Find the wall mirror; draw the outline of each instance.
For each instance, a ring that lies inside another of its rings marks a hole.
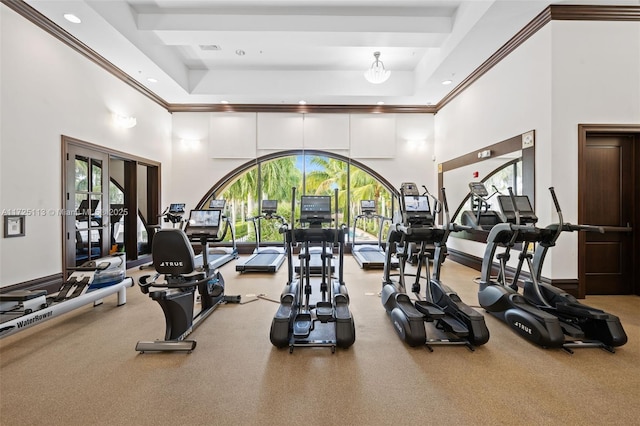
[[[535,190],[534,186],[535,174],[535,154],[534,131],[525,133],[469,153],[441,164],[439,168],[438,183],[439,189],[445,187],[449,206],[450,217],[453,222],[460,223],[461,212],[471,209],[471,199],[469,189],[469,182],[483,182],[489,194],[493,194],[496,190],[503,194],[508,195],[507,188],[511,186],[516,194],[523,194],[528,196],[535,207]],[[450,235],[453,237],[481,241],[485,241],[487,232],[457,232]],[[492,197],[489,201],[492,209],[499,211],[496,198]]]

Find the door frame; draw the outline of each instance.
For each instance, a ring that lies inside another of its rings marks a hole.
[[[159,162],[108,148],[85,141],[63,135],[61,137],[62,167],[61,174],[62,184],[61,199],[65,209],[67,205],[67,156],[71,150],[79,150],[91,151],[105,155],[107,159],[116,158],[132,162],[134,168],[139,164],[155,170],[146,177],[157,181],[147,185],[147,215],[157,222],[161,204],[161,163]],[[69,271],[67,264],[67,241],[68,223],[63,216],[61,229],[62,233],[62,262],[63,279],[67,278]],[[138,258],[137,250],[131,253],[127,250],[127,268],[144,263],[150,259],[150,255]],[[135,206],[128,206],[128,212],[135,212],[131,219],[137,219],[138,209],[137,201],[135,201]],[[132,183],[130,187],[132,192],[136,190],[136,185]],[[107,174],[107,189],[111,175]],[[107,227],[106,233],[110,232],[110,227]],[[132,199],[137,200],[135,193]],[[147,225],[158,224],[156,223],[148,223]]]
[[[634,148],[634,155],[633,164],[635,176],[640,176],[640,125],[612,124],[578,124],[578,223],[583,223],[586,214],[585,199],[587,190],[586,183],[587,171],[585,165],[585,152],[587,145],[587,139],[589,135],[594,133],[608,135],[628,135],[633,136]],[[583,299],[586,295],[586,237],[583,232],[578,232],[578,297]],[[632,240],[633,258],[637,258],[640,254],[640,214],[640,207],[633,214],[634,226]],[[631,279],[634,284],[633,293],[640,295],[640,267],[637,262],[633,262],[632,275]],[[636,200],[640,200],[640,184],[636,184],[634,190],[634,196]]]

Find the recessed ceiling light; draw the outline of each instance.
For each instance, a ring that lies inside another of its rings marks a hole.
[[[236,55],[240,56],[244,56],[245,55],[245,51],[241,49],[238,49],[235,51]]]
[[[199,45],[200,49],[204,51],[216,51],[221,50],[221,47],[218,45]]]
[[[385,102],[383,101],[379,101],[378,100],[377,105],[384,105]]]
[[[157,83],[158,81],[157,79],[150,77],[146,79],[148,80],[147,81],[151,83]]]
[[[452,84],[452,80],[445,80],[443,81],[442,82],[443,85],[448,85]]]
[[[221,100],[220,103],[223,104],[227,104],[230,102],[226,100]]]
[[[68,13],[63,15],[66,20],[72,23],[77,24],[81,23],[81,19],[75,15],[70,13]]]
[[[301,105],[305,105],[306,103],[306,101],[302,100],[301,99],[298,103]]]

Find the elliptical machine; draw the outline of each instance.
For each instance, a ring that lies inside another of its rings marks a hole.
[[[355,328],[353,318],[349,309],[349,299],[343,272],[344,240],[347,229],[345,225],[338,226],[338,190],[335,191],[335,219],[331,219],[331,196],[301,196],[300,228],[295,228],[295,186],[292,191],[292,210],[291,225],[285,224],[280,227],[287,243],[288,281],[280,297],[280,305],[273,319],[270,331],[270,339],[273,345],[279,348],[289,346],[290,354],[296,346],[311,347],[330,347],[333,354],[336,347],[347,348],[355,342]],[[310,267],[311,254],[309,248],[309,243],[321,243],[321,250],[322,271],[320,281],[315,276],[312,282]],[[293,249],[299,242],[305,245],[299,255],[300,262],[299,275],[294,276],[293,257]],[[338,276],[334,277],[332,273],[333,246],[338,246]],[[323,227],[323,224],[335,221],[335,227]]]
[[[538,345],[549,348],[561,348],[564,343],[564,336],[558,318],[531,304],[508,283],[506,277],[506,265],[510,257],[510,251],[518,242],[526,247],[540,238],[540,230],[534,226],[537,220],[527,196],[515,196],[509,187],[510,196],[498,195],[498,202],[507,221],[493,226],[487,238],[487,245],[484,254],[479,285],[478,299],[481,306],[488,312],[508,324],[517,334]],[[494,256],[499,262],[499,274],[497,280],[493,280],[491,275]],[[503,247],[504,251],[496,255],[497,247]],[[514,214],[507,214],[512,210]],[[517,210],[512,206],[518,206]]]
[[[221,210],[192,210],[185,230],[170,228],[159,230],[154,239],[152,249],[153,265],[157,272],[152,278],[148,275],[139,278],[139,285],[142,293],[147,294],[161,306],[165,316],[166,328],[164,340],[146,341],[138,341],[135,350],[143,353],[149,351],[182,351],[191,352],[196,346],[196,341],[184,339],[221,304],[226,302],[240,303],[240,296],[224,296],[224,278],[209,259],[209,242],[218,240],[217,234],[221,219]],[[193,314],[197,290],[201,306],[200,312]],[[201,244],[202,253],[196,257],[191,242]],[[164,273],[164,282],[156,281]]]
[[[485,344],[489,338],[489,333],[482,315],[464,303],[454,291],[440,281],[440,271],[446,252],[446,242],[450,233],[459,231],[466,228],[450,222],[445,190],[442,190],[442,205],[446,219],[445,225],[440,228],[433,225],[433,215],[431,211],[428,196],[418,194],[416,185],[411,183],[403,183],[400,191],[401,195],[400,201],[402,221],[393,225],[389,232],[386,251],[386,258],[389,263],[395,247],[401,246],[396,255],[399,259],[399,279],[396,283],[391,279],[390,268],[385,267],[384,272],[381,300],[400,338],[412,347],[424,345],[432,352],[432,345],[463,345],[473,351],[474,347]],[[406,290],[405,277],[409,275],[405,271],[407,259],[405,247],[411,242],[419,244],[417,270],[411,290],[416,296],[418,300],[412,301]],[[430,278],[429,262],[425,262],[427,244],[435,245],[433,274]],[[421,286],[421,270],[425,263],[427,280],[424,297],[420,296]],[[427,338],[427,328],[434,334],[438,338]],[[438,199],[429,194],[438,205]],[[425,327],[430,323],[435,327]]]
[[[528,246],[523,247],[512,283],[511,288],[518,292],[517,282],[525,261],[530,271],[530,279],[525,279],[523,283],[523,296],[530,303],[542,310],[557,317],[565,337],[562,347],[568,352],[572,353],[572,348],[598,347],[614,353],[614,347],[623,346],[627,341],[627,336],[617,316],[608,313],[581,303],[573,296],[554,286],[541,281],[542,268],[545,257],[549,249],[554,246],[558,238],[562,232],[586,231],[604,233],[602,227],[564,223],[562,212],[553,187],[549,188],[558,216],[558,223],[552,224],[540,230],[540,238],[536,241],[537,247],[532,255],[528,250]],[[511,216],[514,212],[508,211],[506,215]],[[515,204],[515,211],[519,206]]]

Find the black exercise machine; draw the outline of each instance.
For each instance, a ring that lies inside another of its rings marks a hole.
[[[140,352],[153,351],[184,351],[191,352],[196,346],[196,341],[184,339],[221,304],[227,302],[240,303],[240,296],[224,296],[224,278],[209,259],[208,243],[218,241],[218,230],[221,219],[221,210],[192,210],[185,231],[170,228],[159,230],[155,236],[152,248],[154,267],[157,273],[153,278],[148,275],[139,278],[139,284],[141,291],[159,304],[164,312],[166,327],[164,340],[142,341],[137,343],[136,350]],[[196,302],[196,291],[199,295],[201,307],[199,312],[194,314],[194,306]],[[202,250],[201,254],[196,256],[191,243],[199,244]],[[165,282],[156,281],[163,273]]]
[[[537,247],[532,255],[528,250],[528,246],[524,247],[519,257],[519,262],[511,284],[512,290],[519,291],[517,284],[524,262],[527,263],[530,273],[530,279],[523,280],[523,295],[528,302],[547,312],[558,317],[565,337],[563,348],[570,353],[572,348],[599,347],[614,353],[614,347],[623,346],[628,340],[618,317],[600,310],[581,303],[573,296],[550,284],[542,282],[542,269],[544,260],[549,249],[554,246],[558,238],[562,232],[586,231],[604,233],[603,227],[584,225],[573,225],[569,223],[564,223],[562,212],[553,186],[550,191],[558,217],[559,222],[540,229],[540,238],[536,241]],[[506,203],[506,215],[511,219],[515,214],[519,206],[512,210],[513,204]]]
[[[627,337],[617,317],[579,302],[574,297],[551,285],[541,282],[542,264],[549,248],[554,246],[561,232],[582,230],[602,232],[601,228],[590,226],[565,224],[554,189],[549,187],[559,218],[559,223],[543,228],[536,228],[537,218],[526,195],[515,196],[509,187],[510,196],[499,196],[498,200],[507,223],[496,225],[490,233],[482,267],[482,273],[478,297],[481,305],[489,312],[504,321],[522,337],[540,346],[550,348],[561,348],[570,353],[573,348],[598,347],[614,353],[614,347],[626,344]],[[516,242],[521,242],[522,246],[516,271],[510,283],[506,278],[505,267],[509,257],[509,251]],[[529,269],[529,279],[525,279],[523,295],[519,294],[518,281],[525,261]],[[494,255],[499,261],[500,271],[496,281],[490,279]],[[539,244],[533,255],[528,251],[531,243]],[[504,252],[495,256],[497,246],[506,247]]]
[[[291,226],[283,225],[281,229],[287,243],[288,281],[280,297],[280,305],[273,319],[270,332],[270,339],[273,345],[280,348],[288,346],[291,353],[296,346],[315,347],[313,346],[329,347],[334,353],[336,347],[347,348],[355,342],[355,328],[353,318],[349,309],[349,298],[343,275],[344,240],[347,229],[346,225],[339,226],[337,221],[338,207],[338,194],[335,190],[335,227],[322,227],[326,223],[331,223],[331,196],[301,196],[300,228],[295,228],[295,186],[292,192],[292,209]],[[321,278],[311,279],[309,243],[319,243],[324,254],[320,256],[322,264]],[[294,275],[292,250],[298,243],[303,243],[305,249],[300,252],[300,275]],[[333,245],[338,247],[339,262],[337,267],[338,276],[334,277],[331,271]]]
[[[385,262],[385,253],[382,244],[383,225],[385,221],[391,221],[391,218],[387,218],[381,215],[377,214],[375,200],[361,200],[360,204],[361,208],[360,214],[355,217],[353,224],[353,237],[351,251],[353,257],[362,269],[380,269],[384,268]],[[356,239],[357,224],[359,220],[377,220],[379,225],[378,240],[377,245],[363,243],[357,244]],[[391,267],[398,268],[398,259],[393,257]]]
[[[443,227],[435,226],[428,196],[420,195],[414,183],[404,183],[401,188],[400,208],[402,217],[401,223],[394,223],[388,234],[386,250],[386,259],[389,263],[395,248],[399,262],[399,281],[392,281],[389,271],[391,269],[385,266],[381,296],[382,304],[389,315],[396,332],[407,344],[414,347],[424,345],[432,352],[431,345],[463,345],[472,350],[488,341],[489,333],[482,315],[464,303],[452,289],[442,283],[440,279],[440,270],[446,254],[446,243],[449,233],[459,231],[464,228],[450,222],[445,192],[442,188],[442,200],[440,204],[444,210],[446,222]],[[411,300],[406,288],[406,276],[412,276],[406,273],[407,253],[405,248],[410,243],[414,243],[420,247],[417,254],[417,271],[410,291],[415,294],[417,300]],[[433,244],[435,248],[433,259],[433,275],[431,276],[426,250],[427,244]],[[426,282],[424,298],[420,295],[421,287],[421,272],[423,263],[426,269]],[[427,331],[434,336],[428,338]],[[438,203],[437,199],[429,194]]]
[[[261,225],[260,221],[266,222],[274,220],[279,222],[282,226],[286,223],[283,217],[276,214],[277,208],[277,200],[263,200],[261,206],[261,213],[259,216],[247,218],[247,221],[251,221],[254,226],[256,238],[256,246],[252,255],[243,262],[239,261],[236,265],[236,271],[241,272],[269,272],[273,273],[277,271],[283,263],[285,258],[286,241],[283,241],[283,245],[280,247],[269,246],[265,247],[260,247],[261,231],[260,233]]]

